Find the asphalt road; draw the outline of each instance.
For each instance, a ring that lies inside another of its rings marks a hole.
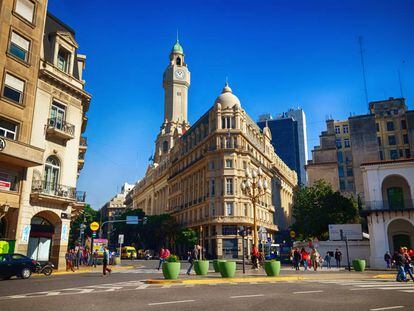
[[[95,310],[104,311],[109,310],[211,310],[307,310],[349,310],[356,311],[371,310],[375,311],[386,310],[414,310],[414,283],[403,284],[392,281],[367,278],[343,278],[339,272],[338,277],[326,279],[324,273],[317,274],[312,280],[288,282],[193,285],[147,285],[142,280],[161,276],[150,266],[155,267],[155,262],[149,262],[144,267],[138,262],[136,269],[113,273],[110,277],[103,277],[98,273],[92,273],[32,278],[28,280],[12,280],[0,282],[0,311],[39,310],[86,310]]]

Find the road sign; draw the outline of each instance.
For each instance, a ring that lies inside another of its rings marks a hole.
[[[96,236],[96,231],[93,231],[92,233],[92,237],[95,238]]]
[[[92,222],[90,225],[90,229],[93,231],[97,231],[98,230],[100,226],[98,222]]]
[[[124,242],[124,234],[119,234],[118,238],[118,242],[119,244],[123,244]]]
[[[126,224],[138,224],[139,218],[138,220],[138,216],[127,216],[126,219]]]
[[[296,236],[296,235],[295,231],[291,230],[293,231],[290,231],[290,236],[291,238],[295,238]]]

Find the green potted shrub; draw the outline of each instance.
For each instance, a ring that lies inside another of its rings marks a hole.
[[[194,263],[194,269],[197,275],[207,275],[209,268],[209,261],[207,260],[195,260]]]
[[[170,255],[163,264],[162,267],[162,271],[165,279],[177,279],[181,268],[181,264],[177,255]]]
[[[224,262],[227,260],[215,259],[213,261],[213,267],[215,272],[220,272],[219,267],[219,262]]]
[[[219,263],[219,267],[220,273],[223,278],[230,278],[234,277],[236,269],[236,262],[232,261],[220,261]]]
[[[266,261],[264,265],[265,273],[266,271],[267,276],[278,276],[280,273],[281,264],[280,261],[272,260],[268,261]]]
[[[352,264],[355,271],[362,272],[365,270],[366,265],[366,261],[362,259],[356,259],[352,261]]]

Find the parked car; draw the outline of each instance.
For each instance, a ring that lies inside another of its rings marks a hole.
[[[36,272],[37,261],[34,260],[26,256],[19,254],[0,254],[0,279],[9,279],[14,276],[20,277],[25,280],[31,276],[32,272]]]
[[[137,252],[135,248],[131,246],[124,246],[126,247],[122,247],[121,258],[124,259],[137,259]]]

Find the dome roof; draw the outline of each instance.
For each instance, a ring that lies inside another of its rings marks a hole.
[[[240,101],[237,96],[236,96],[232,93],[232,89],[229,86],[227,82],[225,86],[226,87],[224,87],[220,96],[219,95],[215,101],[215,104],[221,104],[221,108],[223,109],[232,108],[236,105],[238,106],[236,107],[241,107]]]
[[[173,47],[171,52],[174,53],[179,53],[183,54],[183,49],[178,40],[177,40]]]

